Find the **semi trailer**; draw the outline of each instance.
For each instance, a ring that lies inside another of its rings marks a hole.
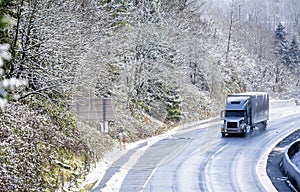
[[[267,123],[268,118],[269,120],[269,97],[267,93],[263,92],[244,92],[246,93],[231,94],[227,96],[226,100],[225,109],[221,113],[221,118],[223,122],[221,126],[221,131],[222,137],[231,134],[236,134],[244,136],[252,129],[256,127],[263,129],[266,129]]]

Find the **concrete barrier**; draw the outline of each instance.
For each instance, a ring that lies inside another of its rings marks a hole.
[[[299,151],[300,147],[300,140],[298,140],[289,145],[289,146],[285,151],[282,162],[282,167],[284,172],[287,176],[289,180],[295,188],[299,191],[300,191],[300,172],[298,168],[295,164],[292,163],[291,158],[295,153]]]

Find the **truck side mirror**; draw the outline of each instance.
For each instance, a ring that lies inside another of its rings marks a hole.
[[[220,116],[222,120],[224,119],[225,115],[225,110],[221,110],[221,112]]]

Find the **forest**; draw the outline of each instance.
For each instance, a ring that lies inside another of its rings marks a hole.
[[[172,0],[63,0],[0,0],[0,114],[0,191],[30,190],[35,191],[56,190],[65,182],[69,183],[68,187],[78,187],[93,164],[101,159],[102,155],[116,145],[120,134],[126,135],[129,142],[159,134],[178,125],[218,116],[223,106],[224,100],[227,94],[248,91],[266,91],[272,98],[289,99],[299,99],[300,54],[298,40],[300,36],[300,0]],[[114,120],[109,122],[109,133],[101,133],[98,122],[88,122],[83,120],[68,108],[68,104],[77,97],[88,98],[112,98],[114,102]]]

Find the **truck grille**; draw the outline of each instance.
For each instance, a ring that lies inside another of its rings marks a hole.
[[[237,128],[237,122],[227,122],[227,128]]]

